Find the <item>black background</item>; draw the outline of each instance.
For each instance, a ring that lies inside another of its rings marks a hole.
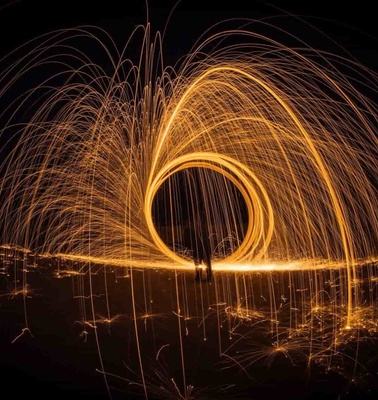
[[[165,48],[166,52],[176,55],[184,54],[204,30],[214,23],[229,18],[250,18],[255,19],[268,18],[273,23],[277,22],[277,17],[287,15],[281,26],[289,30],[295,29],[296,19],[301,19],[314,26],[349,50],[363,62],[377,67],[377,37],[376,14],[373,1],[365,0],[357,2],[335,1],[280,1],[270,2],[255,0],[249,1],[237,0],[222,2],[212,0],[196,1],[150,0],[118,1],[114,0],[102,1],[81,0],[73,1],[14,0],[16,1],[4,1],[0,7],[0,25],[1,49],[3,54],[24,42],[37,36],[55,29],[67,28],[83,25],[96,25],[104,28],[113,36],[120,45],[126,41],[132,29],[139,24],[145,24],[147,20],[147,2],[148,4],[148,19],[151,23],[153,31],[163,31],[166,26]],[[314,43],[322,47],[319,34]],[[310,40],[302,31],[304,41]]]

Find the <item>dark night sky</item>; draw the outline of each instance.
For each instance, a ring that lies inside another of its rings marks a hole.
[[[201,33],[213,23],[229,18],[250,18],[259,19],[263,17],[290,14],[297,15],[316,26],[346,47],[363,62],[377,67],[376,42],[370,36],[377,36],[373,2],[366,0],[355,2],[337,1],[311,1],[293,2],[254,0],[250,1],[236,0],[221,3],[213,0],[200,1],[184,0],[178,2],[171,0],[150,0],[149,5],[149,18],[153,30],[163,30],[171,10],[175,9],[168,25],[166,40],[166,52],[174,54],[185,53]],[[123,1],[115,0],[102,1],[72,0],[65,1],[59,0],[48,2],[41,0],[5,0],[0,8],[0,25],[1,49],[3,54],[17,45],[40,34],[59,28],[67,28],[85,24],[98,25],[105,28],[121,44],[125,42],[134,26],[138,24],[144,24],[146,20],[146,6],[144,0]],[[285,29],[295,29],[294,18],[285,18],[280,24]],[[312,44],[321,46],[320,37]],[[311,40],[307,35],[304,40]]]

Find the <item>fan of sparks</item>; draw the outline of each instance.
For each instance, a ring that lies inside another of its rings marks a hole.
[[[376,95],[377,75],[356,61],[310,48],[298,40],[298,46],[291,47],[246,29],[217,33],[200,42],[173,67],[165,67],[160,34],[152,40],[149,24],[136,28],[121,53],[106,32],[89,27],[51,33],[28,43],[2,59],[0,96],[3,106],[1,113],[3,143],[0,186],[2,199],[0,214],[2,243],[15,244],[37,252],[140,268],[192,268],[192,257],[183,244],[185,219],[193,220],[201,200],[201,217],[209,232],[214,271],[343,268],[347,272],[340,277],[340,294],[350,317],[359,303],[359,292],[353,283],[362,278],[359,265],[375,260],[378,231],[376,178],[377,168],[377,106],[366,91]],[[140,36],[141,42],[137,53],[135,43]],[[196,171],[197,180],[190,180]]]

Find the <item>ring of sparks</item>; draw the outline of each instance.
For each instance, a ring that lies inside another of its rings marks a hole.
[[[238,248],[230,255],[223,260],[223,262],[236,262],[250,255],[255,259],[259,259],[265,252],[268,246],[273,233],[274,224],[273,211],[267,194],[262,184],[249,168],[238,161],[226,156],[213,153],[198,152],[185,155],[174,160],[168,164],[165,168],[161,169],[150,186],[147,190],[145,200],[144,211],[148,227],[152,237],[157,247],[166,255],[174,261],[184,264],[189,262],[176,253],[169,249],[160,237],[155,228],[152,213],[152,204],[155,196],[158,190],[169,177],[178,172],[190,168],[204,168],[220,173],[231,181],[241,193],[247,206],[248,216],[248,226],[244,239]]]

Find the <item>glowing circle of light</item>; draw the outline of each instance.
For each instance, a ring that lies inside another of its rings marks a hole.
[[[144,213],[147,225],[150,231],[152,237],[158,249],[164,254],[173,260],[184,264],[188,264],[187,260],[180,256],[175,252],[169,249],[160,237],[154,225],[152,214],[152,206],[154,198],[158,190],[169,177],[178,172],[189,168],[200,167],[212,170],[223,175],[233,183],[242,195],[246,203],[248,216],[248,227],[243,241],[233,253],[225,258],[223,262],[235,262],[240,261],[248,257],[258,260],[262,258],[268,247],[273,234],[274,226],[274,221],[273,210],[266,192],[262,184],[248,167],[228,156],[219,154],[202,152],[197,152],[180,157],[170,162],[165,168],[161,169],[146,192],[144,208]],[[259,188],[260,196],[255,189]]]

